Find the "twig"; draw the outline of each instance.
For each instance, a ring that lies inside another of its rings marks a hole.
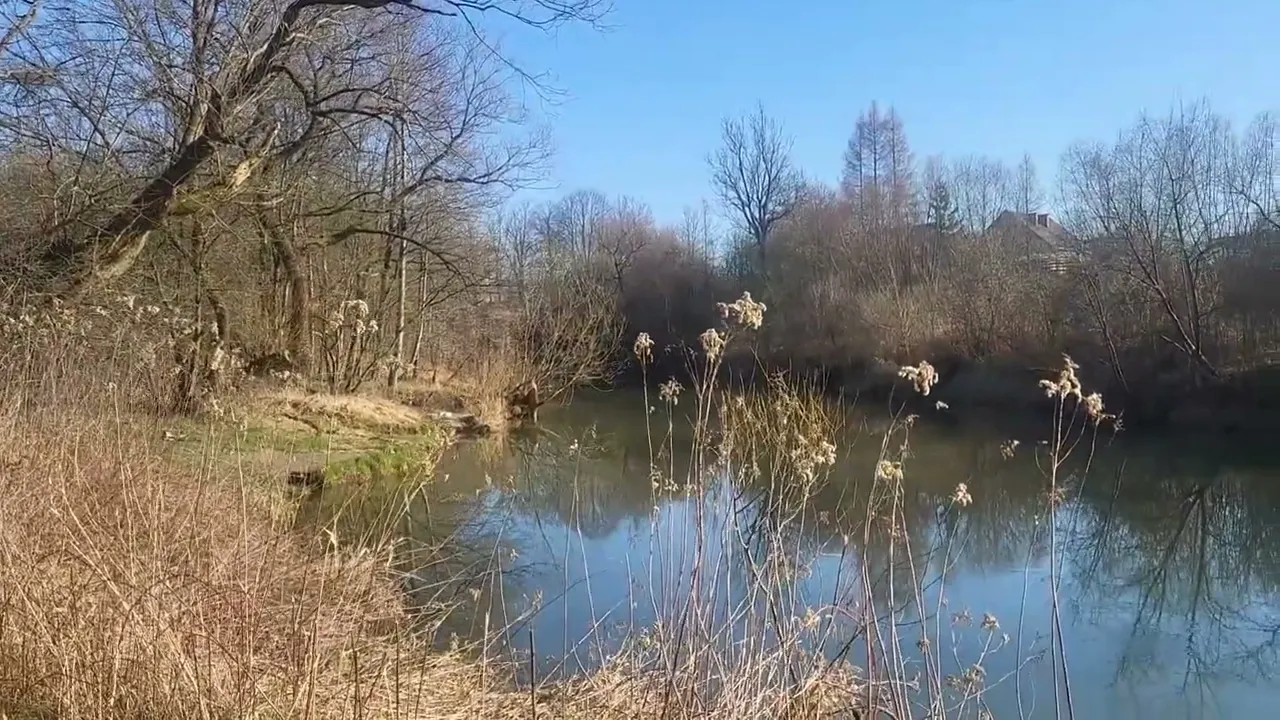
[[[528,632],[529,636],[530,656],[529,664],[530,674],[530,710],[532,719],[536,720],[537,716],[536,689],[537,685],[536,678],[536,653],[533,629],[529,628]]]

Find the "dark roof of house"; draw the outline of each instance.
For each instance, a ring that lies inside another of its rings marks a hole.
[[[1016,233],[1027,239],[1034,238],[1042,242],[1047,250],[1061,250],[1071,245],[1072,234],[1046,213],[1022,213],[1006,210],[1001,212],[987,228],[987,233]]]

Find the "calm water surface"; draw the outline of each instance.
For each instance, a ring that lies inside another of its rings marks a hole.
[[[1262,718],[1280,713],[1280,680],[1276,676],[1280,631],[1280,455],[1181,440],[1176,443],[1105,438],[1087,469],[1077,464],[1069,481],[1071,497],[1059,515],[1064,633],[1077,718]],[[508,573],[491,602],[491,626],[513,625],[512,643],[525,649],[533,642],[541,675],[587,668],[620,639],[664,612],[657,597],[684,581],[693,551],[694,502],[685,491],[655,492],[650,478],[649,443],[640,396],[621,392],[586,396],[544,414],[542,431],[504,443],[460,444],[441,464],[437,483],[415,514],[423,527],[447,517],[454,532],[491,551]],[[1044,477],[1035,460],[1036,437],[1025,436],[1012,460],[1000,453],[1009,432],[922,422],[912,430],[904,502],[913,548],[934,550],[921,560],[933,603],[940,588],[945,597],[943,630],[950,672],[977,660],[989,635],[978,626],[986,612],[997,618],[1009,644],[982,660],[991,686],[986,697],[995,717],[1052,717],[1052,683],[1048,659],[1034,660],[1047,647],[1050,624],[1048,533],[1044,532]],[[851,411],[833,481],[810,504],[809,511],[785,528],[802,571],[793,580],[798,603],[858,605],[848,548],[861,537],[852,520],[865,516],[866,488],[880,450],[883,421]],[[751,507],[751,496],[719,484],[711,488],[713,513],[703,519],[715,537]],[[745,572],[722,547],[707,547],[703,562],[722,568],[726,584]],[[968,508],[947,510],[947,499],[960,481],[968,485],[974,501]],[[675,468],[687,462],[687,439],[676,430]],[[966,610],[975,619],[970,627],[949,621]],[[1012,672],[1021,665],[1022,714]]]

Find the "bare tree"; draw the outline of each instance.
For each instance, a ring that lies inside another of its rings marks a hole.
[[[657,233],[650,208],[631,198],[623,197],[613,202],[599,229],[599,238],[596,244],[598,259],[610,277],[620,299],[625,293],[625,280],[639,253],[652,242]]]
[[[4,57],[9,48],[18,40],[35,21],[40,10],[40,0],[18,0],[11,2],[5,2],[0,8],[0,57]],[[7,63],[0,66],[0,80],[21,82],[26,81],[39,81],[38,77],[24,76],[21,68],[12,66]]]
[[[1218,375],[1218,362],[1211,354],[1210,320],[1217,311],[1220,289],[1215,268],[1227,240],[1247,231],[1253,218],[1249,203],[1233,190],[1231,161],[1232,137],[1226,122],[1203,104],[1179,108],[1160,120],[1146,115],[1113,146],[1078,146],[1068,154],[1063,176],[1078,228],[1094,239],[1094,258],[1111,262],[1157,307],[1165,320],[1157,335],[1189,360],[1196,378]]]
[[[564,251],[582,257],[590,256],[595,252],[600,239],[601,227],[611,210],[609,201],[604,194],[593,190],[577,190],[562,198],[551,206],[547,211],[548,240]]]
[[[503,254],[507,286],[521,305],[528,305],[533,286],[537,279],[543,246],[537,235],[538,214],[530,204],[525,203],[500,213],[492,220],[490,233],[495,237]]]
[[[519,383],[516,387],[532,386],[536,399],[532,406],[523,409],[536,411],[537,405],[544,404],[581,385],[608,379],[611,375],[613,357],[621,342],[622,320],[616,308],[617,299],[611,286],[601,281],[581,264],[553,268],[545,277],[531,304],[516,315],[508,330],[513,341],[515,369]]]
[[[476,35],[475,56],[493,53],[475,25],[475,13],[496,12],[537,28],[596,17],[598,0],[537,0],[531,3],[446,0],[418,6],[407,0],[293,0],[282,7],[243,2],[226,5],[198,0],[192,8],[98,0],[64,12],[51,13],[15,30],[3,51],[7,77],[40,75],[45,80],[7,105],[4,127],[26,141],[102,161],[119,176],[119,204],[90,223],[86,235],[53,246],[45,259],[62,277],[61,291],[72,294],[125,274],[145,251],[149,239],[183,195],[199,182],[208,196],[238,192],[272,160],[297,154],[321,132],[339,132],[355,118],[387,118],[401,110],[376,72],[379,63],[359,64],[362,38],[380,22],[405,13],[458,18]],[[470,164],[469,178],[481,180],[529,160],[519,151],[501,151],[483,158],[461,155],[455,132],[444,132],[445,141],[411,149],[423,164],[400,192],[409,193],[442,178],[436,170],[445,159],[454,167]],[[346,87],[318,87],[307,71],[325,70],[349,68]],[[286,135],[281,109],[288,104],[304,122],[297,135]],[[493,73],[482,65],[459,63],[464,73]],[[471,77],[463,84],[484,85],[484,78]]]
[[[754,112],[743,117],[724,120],[722,127],[722,145],[709,159],[712,184],[721,201],[751,238],[762,261],[770,235],[776,224],[791,214],[800,198],[803,186],[802,177],[789,158],[790,144],[781,127],[766,115],[762,105],[758,105]]]
[[[967,156],[951,161],[949,169],[949,187],[960,217],[966,229],[973,233],[982,233],[1000,213],[1014,206],[1017,203],[1013,175],[1001,161],[978,156]]]
[[[1014,185],[1013,192],[1016,199],[1016,210],[1021,213],[1028,214],[1040,211],[1044,206],[1046,201],[1045,194],[1039,180],[1034,162],[1029,154],[1025,154],[1015,170],[1013,179]]]
[[[716,236],[717,232],[708,201],[704,198],[697,206],[688,206],[683,209],[681,222],[677,233],[682,243],[700,257],[708,261],[713,260],[716,255]]]
[[[908,143],[901,118],[892,107],[882,114],[877,104],[873,102],[869,110],[859,116],[846,148],[842,178],[842,189],[853,202],[862,225],[869,227],[902,226],[911,221],[915,216],[914,177],[914,159]]]

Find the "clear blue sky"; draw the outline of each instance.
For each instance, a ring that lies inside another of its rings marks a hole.
[[[1060,153],[1073,139],[1110,139],[1142,110],[1165,111],[1176,101],[1205,98],[1241,126],[1257,112],[1280,107],[1280,0],[669,0],[616,0],[608,32],[573,26],[549,35],[528,28],[505,31],[504,46],[523,67],[548,71],[567,96],[549,111],[558,149],[551,181],[561,192],[584,187],[633,196],[651,205],[659,222],[678,220],[682,207],[710,196],[705,157],[717,144],[721,117],[749,110],[758,99],[794,138],[793,158],[809,176],[829,182],[838,180],[843,150],[857,115],[874,100],[897,107],[916,155],[981,153],[1014,161],[1030,151],[1050,192]]]

